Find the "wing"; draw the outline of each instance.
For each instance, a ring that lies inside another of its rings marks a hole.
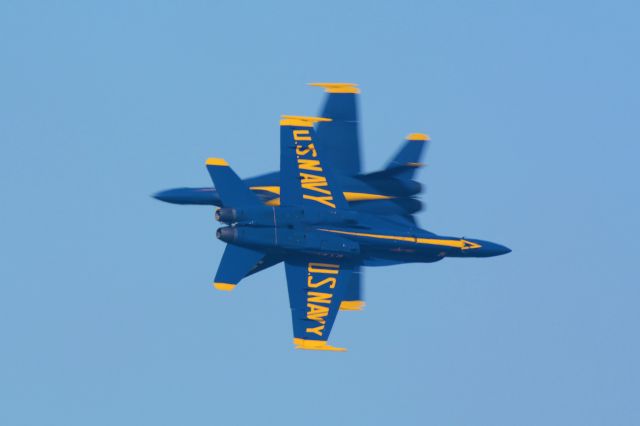
[[[232,291],[236,286],[244,277],[273,265],[275,262],[263,267],[264,263],[268,261],[269,256],[263,252],[231,244],[227,244],[214,281],[214,287],[219,290],[226,291]]]
[[[304,207],[306,209],[347,209],[348,205],[334,175],[332,162],[326,158],[326,153],[316,146],[316,136],[312,123],[328,121],[330,119],[311,117],[284,116],[280,122],[281,130],[280,191],[280,205]]]
[[[336,174],[351,176],[359,174],[361,170],[361,166],[359,142],[359,124],[357,108],[357,97],[360,91],[353,83],[310,83],[311,86],[324,87],[327,94],[326,100],[320,116],[332,119],[332,122],[320,122],[317,127],[318,141],[317,146],[326,153],[328,160],[334,164]]]
[[[253,269],[250,270],[245,276],[245,278],[249,276],[276,265],[283,261],[282,257],[276,255],[268,254],[256,263]]]
[[[330,260],[320,257],[309,257],[305,259],[286,261],[285,265],[292,316],[294,336],[294,343],[298,349],[343,351],[346,350],[328,345],[327,341],[340,306],[355,269],[353,263],[347,260]]]

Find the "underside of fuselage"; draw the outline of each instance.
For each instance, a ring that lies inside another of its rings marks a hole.
[[[380,266],[398,263],[429,263],[438,261],[445,257],[488,257],[509,253],[509,249],[498,244],[482,240],[444,236],[440,236],[393,217],[387,218],[364,213],[355,214],[348,210],[335,210],[329,215],[320,215],[300,209],[284,207],[266,208],[260,213],[230,209],[221,209],[217,214],[218,220],[231,224],[218,230],[218,238],[230,244],[279,251],[284,256],[288,253],[313,253],[321,256],[360,259],[363,264],[369,266]]]

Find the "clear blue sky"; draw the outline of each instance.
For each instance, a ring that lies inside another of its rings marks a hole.
[[[640,58],[639,6],[633,1],[512,1],[318,2],[167,1],[35,2],[6,0],[0,6],[0,186],[0,424],[8,426],[338,424],[375,425],[640,425],[640,295],[638,273]],[[408,132],[429,132],[433,142],[420,178],[428,187],[420,223],[434,232],[494,240],[514,249],[507,257],[366,269],[367,310],[341,313],[332,334],[333,343],[350,349],[344,354],[294,351],[283,267],[279,266],[248,279],[232,294],[217,293],[210,285],[223,249],[211,208],[171,206],[148,197],[152,192],[169,187],[210,184],[203,162],[207,156],[225,157],[243,177],[277,169],[279,114],[317,114],[323,95],[319,89],[304,86],[311,81],[347,81],[360,83],[364,165],[368,171],[382,166]]]

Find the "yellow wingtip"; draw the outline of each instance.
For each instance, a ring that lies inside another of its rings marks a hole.
[[[219,166],[229,166],[228,162],[225,160],[221,158],[208,158],[206,161],[206,165]]]
[[[225,291],[232,291],[236,286],[236,284],[225,283],[219,282],[214,282],[213,286],[218,290]]]
[[[293,342],[295,346],[295,349],[310,350],[336,351],[339,352],[345,352],[348,350],[345,348],[341,348],[328,345],[326,341],[310,340],[303,339],[299,338],[294,338]]]
[[[354,300],[352,301],[342,301],[340,305],[339,309],[343,311],[362,311],[365,305],[365,302],[360,300]]]
[[[426,141],[430,140],[430,138],[427,134],[421,133],[411,133],[413,134],[409,134],[406,139],[408,140],[415,141]]]
[[[319,83],[308,83],[309,86],[320,87],[324,88],[326,93],[344,93],[359,94],[360,90],[355,83],[325,83],[321,82]]]
[[[298,116],[286,115],[282,115],[282,118],[280,122],[280,126],[286,126],[309,127],[313,127],[314,123],[319,122],[329,122],[333,120],[329,118],[320,117]]]

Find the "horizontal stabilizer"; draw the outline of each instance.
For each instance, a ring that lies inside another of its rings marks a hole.
[[[257,263],[245,276],[245,278],[249,276],[269,268],[278,264],[283,261],[282,257],[274,255],[267,254],[260,260]]]
[[[223,207],[262,207],[263,205],[259,199],[247,186],[230,167],[226,161],[220,158],[209,158],[206,162],[206,166],[220,198]]]
[[[252,274],[255,269],[260,267],[260,263],[265,257],[265,253],[255,250],[230,244],[228,244],[225,249],[224,253],[214,280],[214,287],[219,290],[228,291],[233,290],[238,283],[246,276]]]

